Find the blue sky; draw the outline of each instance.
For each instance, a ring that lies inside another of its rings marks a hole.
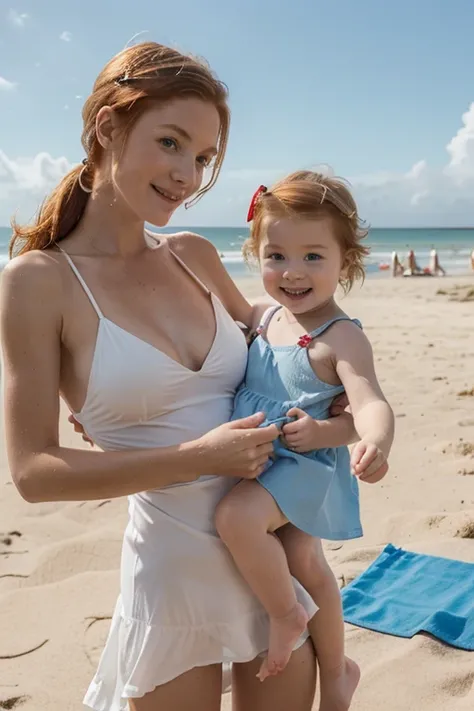
[[[77,3],[0,0],[0,224],[7,224],[13,211],[27,218],[66,166],[82,160],[80,107],[102,65],[137,33],[146,30],[140,39],[151,39],[204,56],[229,87],[233,119],[228,153],[219,185],[192,210],[176,214],[175,224],[243,224],[249,197],[260,182],[270,183],[288,171],[328,163],[336,173],[350,179],[362,211],[373,225],[463,224],[474,222],[474,125],[473,43],[474,5],[470,0],[397,0],[341,0],[334,2],[315,0],[180,0],[177,4],[136,0],[121,10],[117,0],[83,0]]]

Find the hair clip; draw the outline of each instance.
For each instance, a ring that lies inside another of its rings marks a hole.
[[[251,200],[247,216],[247,222],[253,221],[257,201],[261,195],[267,192],[267,187],[261,184],[255,192]]]
[[[120,85],[118,86],[126,85],[129,81],[130,77],[129,79],[128,73],[126,73],[116,79],[115,80],[115,84]]]

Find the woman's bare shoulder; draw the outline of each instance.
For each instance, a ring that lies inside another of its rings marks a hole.
[[[171,249],[181,257],[187,254],[194,257],[195,259],[204,261],[210,254],[219,260],[218,253],[212,242],[203,236],[192,232],[185,231],[168,235],[166,237]]]
[[[61,265],[58,253],[52,250],[34,250],[12,258],[3,269],[1,281],[1,288],[2,300],[14,297],[17,302],[22,303],[33,298],[38,299],[59,299],[62,289]]]
[[[46,275],[52,276],[54,272],[59,274],[60,256],[58,250],[49,249],[47,250],[33,250],[17,256],[12,257],[6,265],[1,275],[14,275],[17,279],[21,274],[34,278],[39,278]]]
[[[184,261],[189,268],[211,289],[218,283],[226,279],[227,273],[223,265],[216,249],[212,243],[206,238],[198,234],[190,232],[182,232],[166,236],[167,241],[170,247],[177,256]]]

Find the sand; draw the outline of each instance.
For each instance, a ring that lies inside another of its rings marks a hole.
[[[380,380],[396,414],[397,430],[389,474],[379,486],[363,486],[361,493],[365,538],[337,546],[327,545],[327,555],[342,586],[366,568],[388,542],[411,550],[474,562],[474,484],[474,331],[473,278],[413,279],[374,279],[345,300],[345,309],[362,320],[372,342]],[[0,452],[0,709],[20,708],[24,711],[80,711],[82,696],[96,666],[118,590],[121,537],[126,520],[125,500],[78,503],[30,505],[21,500],[10,480],[3,446]],[[409,708],[418,711],[460,711],[474,708],[474,655],[451,648],[423,634],[407,640],[376,633],[347,625],[347,650],[362,666],[362,680],[352,707],[353,711],[398,711]],[[62,428],[64,442],[81,446],[81,442],[65,421]],[[244,283],[246,292],[254,298],[260,289],[256,279]],[[229,698],[224,698],[223,709],[230,710]]]

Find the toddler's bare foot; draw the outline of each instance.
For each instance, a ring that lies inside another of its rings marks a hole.
[[[344,665],[333,670],[327,671],[321,671],[321,698],[319,711],[347,711],[350,707],[353,695],[359,683],[360,677],[360,670],[357,664],[351,659],[346,656]]]
[[[286,616],[282,618],[270,618],[270,631],[268,655],[262,664],[257,677],[262,681],[268,677],[276,675],[282,671],[287,665],[295,644],[307,625],[308,621],[308,616],[305,609],[300,603],[296,603],[291,612]]]

